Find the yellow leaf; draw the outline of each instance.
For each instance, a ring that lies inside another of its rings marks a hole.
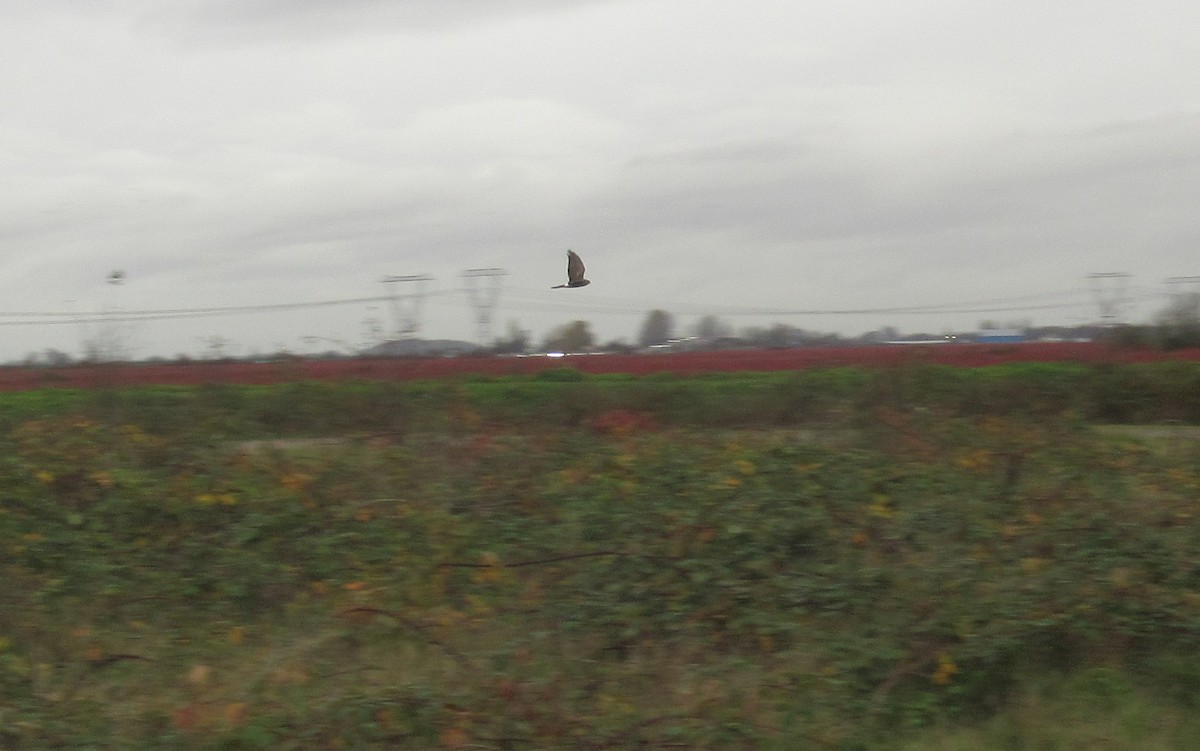
[[[938,659],[938,666],[930,678],[935,684],[943,686],[950,684],[955,676],[960,670],[948,654],[942,653]]]
[[[1046,562],[1045,559],[1034,557],[1024,557],[1020,563],[1020,567],[1023,572],[1029,574],[1038,572],[1044,567]]]
[[[499,558],[494,552],[486,551],[480,556],[480,563],[483,568],[476,569],[472,575],[472,580],[477,583],[495,583],[501,581],[503,577],[503,568]]]
[[[872,503],[869,508],[870,513],[876,517],[887,518],[894,516],[895,511],[891,504],[889,497],[883,494],[876,494]]]

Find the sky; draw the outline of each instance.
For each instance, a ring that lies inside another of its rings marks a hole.
[[[672,312],[679,334],[708,313],[736,327],[782,324],[852,336],[890,324],[908,332],[970,331],[984,321],[1074,326],[1101,319],[1100,299],[1116,302],[1120,320],[1147,322],[1168,303],[1169,278],[1200,275],[1200,5],[1190,0],[912,0],[903,3],[800,0],[125,0],[11,0],[0,6],[0,361],[51,348],[75,355],[106,341],[135,357],[353,349],[416,319],[421,337],[475,340],[482,305],[493,337],[516,325],[539,340],[557,325],[587,319],[598,340],[635,339],[648,310]],[[563,291],[568,247],[583,256],[592,285]],[[479,268],[503,269],[504,276],[463,276]],[[429,281],[383,282],[419,274]]]

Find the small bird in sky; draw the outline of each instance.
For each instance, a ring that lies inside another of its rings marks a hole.
[[[552,289],[581,287],[590,284],[590,281],[584,278],[585,270],[585,266],[578,254],[571,250],[567,250],[568,260],[567,273],[569,283],[553,286]]]

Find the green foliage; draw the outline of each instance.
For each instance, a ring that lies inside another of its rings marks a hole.
[[[32,419],[68,413],[111,422],[131,422],[150,432],[189,432],[224,438],[441,430],[463,421],[549,425],[584,424],[615,408],[643,412],[660,422],[693,427],[821,426],[850,420],[870,425],[878,408],[925,410],[961,416],[1018,414],[1129,423],[1172,421],[1200,423],[1200,363],[1179,361],[1137,365],[1112,364],[1097,366],[1069,363],[1020,363],[975,369],[920,365],[878,369],[828,368],[776,373],[720,373],[683,378],[664,373],[645,376],[588,375],[567,366],[529,376],[476,376],[452,381],[384,382],[298,382],[275,386],[210,385],[196,388],[154,387],[87,392],[50,389],[5,395],[0,401],[0,428],[10,428]]]
[[[1185,427],[1166,434],[1099,431],[1087,420],[1098,403],[1133,417],[1187,409],[1197,370],[1189,366],[1143,369],[1026,366],[982,372],[942,369],[848,370],[686,379],[578,376],[479,379],[445,384],[311,384],[4,396],[0,485],[0,746],[7,748],[646,748],[893,748],[918,737],[949,743],[969,732],[1002,733],[1028,745],[1035,734],[1032,691],[1055,675],[1054,694],[1104,713],[1189,711],[1200,685],[1200,447]],[[1128,404],[1110,378],[1146,393]]]
[[[1087,666],[1068,674],[1045,672],[1024,678],[1021,687],[996,714],[981,722],[969,725],[941,722],[919,734],[918,738],[903,747],[915,751],[1005,751],[1022,748],[1158,750],[1195,748],[1200,741],[1200,724],[1194,712],[1180,711],[1180,706],[1165,698],[1158,684],[1132,671],[1105,666]]]

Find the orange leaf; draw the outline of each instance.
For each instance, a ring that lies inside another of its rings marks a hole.
[[[247,706],[246,702],[235,702],[226,705],[223,711],[223,715],[226,722],[234,726],[241,726],[245,721]]]
[[[188,683],[198,686],[206,684],[211,676],[212,668],[206,665],[196,664],[189,669],[186,679]]]
[[[172,714],[172,724],[177,728],[183,730],[188,730],[195,726],[199,718],[199,714],[194,705],[186,705],[176,709]]]
[[[438,738],[446,748],[455,749],[462,748],[468,743],[468,736],[466,730],[460,726],[456,726],[443,730]]]

